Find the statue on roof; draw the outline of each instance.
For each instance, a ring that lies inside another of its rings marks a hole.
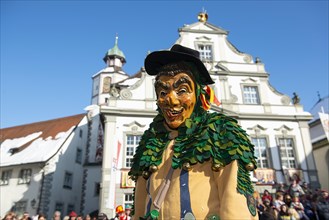
[[[300,99],[296,92],[293,93],[293,98],[292,98],[294,106],[295,105],[300,103]]]

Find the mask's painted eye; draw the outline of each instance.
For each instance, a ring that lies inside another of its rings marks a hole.
[[[183,94],[187,92],[187,89],[185,88],[181,88],[183,89],[178,89],[180,90],[176,93],[179,95]]]
[[[167,92],[163,91],[160,91],[159,93],[160,97],[163,97],[167,95]]]

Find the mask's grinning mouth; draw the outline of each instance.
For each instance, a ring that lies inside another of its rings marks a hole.
[[[172,117],[174,117],[182,113],[183,112],[183,108],[179,109],[181,110],[169,109],[167,109],[166,112],[167,116]]]

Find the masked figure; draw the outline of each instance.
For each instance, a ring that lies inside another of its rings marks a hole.
[[[253,146],[250,142],[245,131],[239,126],[236,120],[223,114],[207,112],[212,102],[217,101],[212,90],[208,85],[214,83],[204,65],[199,58],[199,52],[180,45],[174,45],[170,50],[153,52],[145,58],[145,69],[148,74],[156,76],[154,85],[157,97],[158,114],[143,135],[135,154],[129,175],[136,181],[136,187],[134,193],[133,219],[219,219],[257,219],[256,203],[252,195],[254,191],[250,179],[249,172],[256,168],[256,164]]]

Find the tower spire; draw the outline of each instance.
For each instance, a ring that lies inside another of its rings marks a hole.
[[[118,44],[118,33],[116,33],[115,42],[116,47]]]

